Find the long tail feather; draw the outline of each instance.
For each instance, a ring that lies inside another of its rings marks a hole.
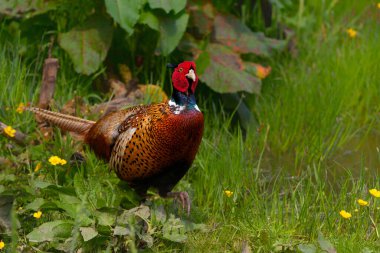
[[[94,121],[91,121],[80,118],[65,114],[50,111],[34,107],[27,107],[26,110],[31,111],[45,120],[55,125],[56,125],[63,130],[69,131],[75,133],[82,135],[85,135],[89,130],[95,123]]]

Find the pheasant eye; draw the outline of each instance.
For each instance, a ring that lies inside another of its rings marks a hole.
[[[182,72],[183,70],[182,66],[181,68],[178,69],[179,72]]]

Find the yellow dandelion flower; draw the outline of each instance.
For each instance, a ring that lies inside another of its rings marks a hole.
[[[351,213],[348,212],[344,210],[341,210],[339,213],[343,218],[348,219],[352,217]]]
[[[61,159],[60,162],[61,165],[65,165],[67,162],[65,159]]]
[[[34,213],[33,216],[34,218],[39,219],[41,218],[42,214],[42,212],[40,211],[38,211]]]
[[[11,127],[12,126],[8,126],[3,129],[3,130],[7,135],[11,137],[15,137],[16,130]]]
[[[233,192],[228,190],[225,190],[224,192],[227,197],[231,197],[233,194]]]
[[[350,28],[346,30],[347,33],[350,38],[355,38],[357,35],[357,31],[351,28]]]
[[[25,110],[25,104],[24,103],[20,103],[17,108],[16,111],[17,112],[20,114]]]
[[[40,162],[38,162],[34,170],[34,172],[38,172],[41,168],[42,167],[42,163]]]
[[[54,165],[54,166],[59,164],[64,165],[68,162],[67,161],[57,156],[51,156],[48,161],[53,165]]]
[[[0,250],[2,250],[5,246],[5,244],[1,239],[0,244]]]
[[[357,201],[359,205],[364,206],[368,206],[369,204],[369,202],[361,199],[358,199]]]
[[[377,4],[377,8],[380,9],[380,2],[378,3]]]
[[[377,198],[379,198],[380,196],[380,191],[376,190],[378,189],[372,188],[374,189],[370,189],[369,192],[371,195]]]

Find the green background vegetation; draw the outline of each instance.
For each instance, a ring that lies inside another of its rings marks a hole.
[[[35,16],[3,14],[0,35],[0,121],[28,134],[28,146],[20,146],[5,137],[0,137],[0,220],[0,239],[6,243],[4,250],[11,252],[57,251],[110,252],[122,250],[156,252],[255,252],[379,252],[379,202],[367,192],[373,188],[379,189],[380,154],[379,150],[380,90],[380,11],[375,1],[273,1],[272,25],[265,28],[259,3],[253,8],[251,1],[244,1],[240,7],[233,1],[211,1],[216,11],[236,17],[251,30],[290,44],[269,55],[235,52],[232,58],[273,67],[271,74],[262,81],[252,74],[261,90],[252,94],[244,88],[226,95],[215,80],[205,79],[197,91],[198,103],[205,115],[205,132],[199,152],[190,171],[176,188],[188,191],[192,199],[192,211],[189,218],[175,203],[154,197],[139,209],[138,197],[117,179],[104,162],[98,160],[90,150],[84,149],[86,164],[69,163],[63,166],[52,166],[47,161],[53,154],[68,160],[81,147],[69,136],[55,129],[53,140],[43,140],[32,114],[25,112],[20,114],[15,111],[20,102],[37,102],[43,61],[46,57],[51,34],[59,37],[85,22],[95,9],[109,1],[79,1],[76,6],[60,0],[58,7]],[[142,83],[157,83],[170,93],[170,75],[165,63],[196,57],[193,51],[185,53],[179,45],[172,51],[156,53],[164,32],[137,21],[132,34],[116,21],[112,26],[114,35],[107,56],[116,64],[126,63]],[[53,46],[53,55],[59,59],[60,66],[52,109],[57,110],[76,95],[82,97],[86,103],[93,104],[109,100],[111,94],[97,90],[93,84],[106,75],[107,59],[102,59],[94,72],[78,74],[78,66],[61,43]],[[207,35],[196,39],[204,58],[196,58],[202,74],[207,74],[207,62],[211,59],[208,45],[219,42]],[[165,11],[156,9],[146,2],[143,11],[174,20],[189,13],[189,9]],[[338,214],[342,209],[351,212],[352,218],[344,219]],[[350,38],[346,32],[349,27],[358,31],[356,38]],[[293,38],[283,36],[284,26],[294,32]],[[358,198],[370,201],[370,206],[358,206]],[[140,46],[143,37],[151,40],[150,47]],[[33,213],[39,210],[43,213],[40,219],[33,218]],[[144,62],[138,66],[135,56],[143,56]],[[43,167],[37,172],[33,171],[39,161]],[[234,191],[231,197],[226,197],[225,190]],[[190,16],[187,27],[192,25]]]

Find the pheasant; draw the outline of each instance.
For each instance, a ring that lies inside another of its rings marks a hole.
[[[148,188],[152,187],[157,189],[161,197],[178,199],[189,215],[190,211],[190,200],[187,192],[172,192],[173,188],[189,169],[195,157],[202,139],[204,124],[204,118],[196,103],[194,94],[198,83],[195,62],[185,61],[173,67],[172,80],[173,92],[170,100],[157,104],[137,106],[107,114],[95,122],[64,114],[32,107],[26,108],[42,118],[66,131],[72,132],[82,137],[99,158],[105,159],[121,180],[125,181],[141,196],[145,198]]]

